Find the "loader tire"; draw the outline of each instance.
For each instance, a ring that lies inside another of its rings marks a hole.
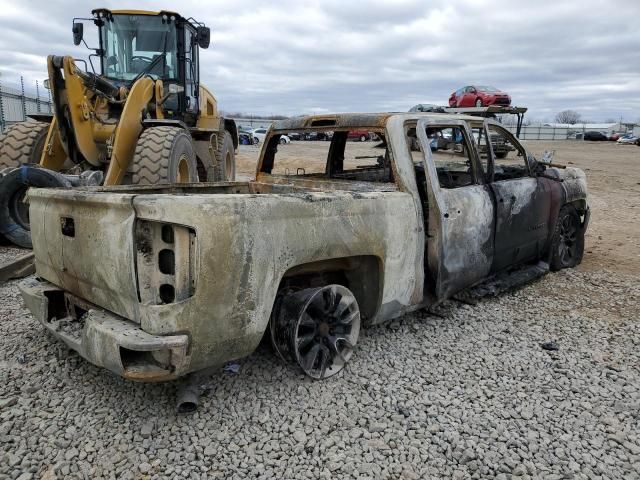
[[[0,169],[18,167],[24,164],[37,164],[40,162],[50,124],[44,122],[32,121],[25,121],[11,125],[7,130],[0,138]]]
[[[213,181],[218,182],[231,181],[235,181],[235,150],[232,137],[229,131],[225,130],[220,141],[218,143],[218,148],[214,165],[214,176]]]
[[[198,182],[198,176],[196,154],[190,134],[184,128],[168,126],[149,127],[141,133],[136,148],[130,169],[132,184],[154,184],[191,183]]]
[[[32,187],[55,188],[69,188],[73,185],[60,173],[34,165],[24,165],[3,176],[0,180],[0,233],[8,240],[16,245],[27,248],[32,248],[28,205],[25,197],[28,189]]]

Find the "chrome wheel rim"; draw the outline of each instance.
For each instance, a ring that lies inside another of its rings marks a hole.
[[[315,379],[322,379],[330,377],[341,371],[352,357],[354,348],[359,336],[361,316],[357,302],[351,291],[340,285],[329,285],[324,287],[299,291],[284,297],[277,316],[272,319],[272,342],[277,352],[283,359],[297,363],[304,373]]]
[[[560,238],[559,247],[559,256],[562,263],[566,265],[571,263],[577,257],[577,249],[578,229],[571,215],[564,215],[560,224],[560,230],[559,234]]]

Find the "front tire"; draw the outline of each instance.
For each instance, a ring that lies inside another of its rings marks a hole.
[[[0,138],[0,169],[18,167],[24,164],[37,164],[40,162],[50,124],[44,122],[32,121],[25,121],[11,125],[7,130]]]
[[[182,128],[169,126],[149,127],[143,131],[138,140],[130,170],[132,178],[132,184],[137,185],[153,184],[190,183],[198,182],[197,161],[192,139],[189,133]]]
[[[573,205],[566,205],[561,208],[556,225],[552,241],[551,247],[550,270],[557,271],[566,268],[572,268],[581,263],[584,251],[584,231],[581,224],[580,216]]]
[[[479,98],[478,97],[475,103],[475,106],[478,107],[482,107],[483,105],[483,103],[481,99]]]
[[[366,136],[365,135],[361,135],[360,137],[360,141],[363,142],[367,141],[366,140]]]

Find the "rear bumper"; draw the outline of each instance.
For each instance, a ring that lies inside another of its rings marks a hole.
[[[41,324],[53,335],[90,362],[113,372],[128,379],[143,381],[163,381],[175,379],[187,372],[190,358],[188,354],[189,340],[188,335],[172,335],[166,336],[152,335],[141,329],[139,325],[74,298],[50,283],[30,276],[19,285],[22,296],[27,307]]]

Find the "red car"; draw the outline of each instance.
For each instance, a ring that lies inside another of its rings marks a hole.
[[[467,86],[459,89],[451,94],[449,101],[449,107],[480,107],[492,105],[500,105],[509,106],[511,103],[511,98],[508,94],[497,89],[491,86]]]
[[[371,139],[371,133],[365,130],[350,130],[347,137],[350,140],[358,140],[362,142],[366,141]]]

